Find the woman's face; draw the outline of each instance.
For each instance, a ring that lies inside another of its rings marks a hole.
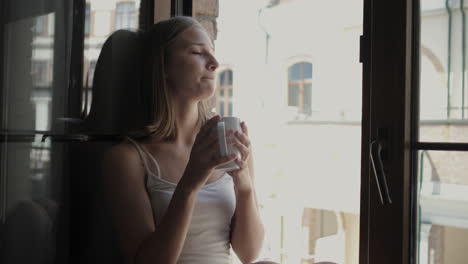
[[[198,26],[193,26],[180,34],[176,39],[173,45],[169,48],[168,61],[166,66],[167,82],[168,87],[176,98],[186,101],[198,101],[206,99],[212,96],[215,90],[215,71],[218,66],[218,63],[214,56],[214,52],[211,40],[205,31]]]

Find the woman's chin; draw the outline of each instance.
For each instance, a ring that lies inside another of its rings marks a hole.
[[[204,100],[209,99],[215,95],[215,90],[214,86],[202,86],[200,90],[202,91],[201,96],[203,101]]]

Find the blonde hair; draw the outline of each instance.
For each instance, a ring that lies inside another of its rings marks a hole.
[[[186,30],[195,26],[202,28],[201,24],[191,17],[177,16],[154,24],[148,31],[142,33],[142,40],[146,51],[144,57],[143,83],[142,100],[148,105],[145,108],[147,112],[147,121],[143,128],[137,129],[130,132],[128,135],[137,139],[153,138],[157,140],[171,140],[175,138],[177,134],[175,107],[171,94],[166,81],[166,67],[170,54],[169,49],[179,35]],[[209,107],[210,106],[209,99],[198,103],[198,125],[205,123],[210,116]]]

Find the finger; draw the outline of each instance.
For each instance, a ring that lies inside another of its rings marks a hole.
[[[218,115],[216,115],[208,120],[201,128],[199,132],[199,134],[203,135],[212,130],[210,129],[220,120],[220,116]]]
[[[207,144],[205,150],[208,156],[209,155],[215,153],[219,153],[220,151],[220,149],[218,139],[214,139],[216,140],[209,142],[209,144]]]
[[[217,140],[217,130],[215,126],[217,122],[212,119],[209,121],[210,123],[205,124],[197,135],[196,142],[199,142],[200,147],[205,147],[213,142]]]
[[[247,146],[246,146],[241,142],[237,139],[235,139],[233,143],[236,147],[241,153],[242,159],[245,160],[246,160],[248,156],[250,151],[249,150]]]
[[[245,121],[241,122],[241,126],[243,133],[247,135],[248,137],[248,129],[245,122],[243,122]]]
[[[235,161],[240,168],[240,169],[244,169],[247,168],[247,162],[239,159],[236,159]]]
[[[236,136],[243,144],[249,148],[251,143],[250,140],[246,134],[238,132],[237,130],[235,134]]]
[[[211,148],[211,146],[216,145],[217,145],[219,140],[217,136],[213,133],[212,133],[205,135],[201,135],[198,140],[199,142],[198,144],[199,148],[204,149]]]
[[[216,167],[224,165],[229,163],[237,159],[237,156],[234,154],[232,154],[226,157],[219,157],[219,158],[215,160],[213,165]]]

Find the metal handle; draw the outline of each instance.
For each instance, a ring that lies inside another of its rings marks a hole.
[[[392,202],[387,184],[386,177],[382,160],[382,154],[381,156],[382,148],[382,144],[379,140],[374,140],[370,145],[370,156],[375,178],[377,184],[377,188],[379,192],[380,199],[382,204],[391,204]]]

